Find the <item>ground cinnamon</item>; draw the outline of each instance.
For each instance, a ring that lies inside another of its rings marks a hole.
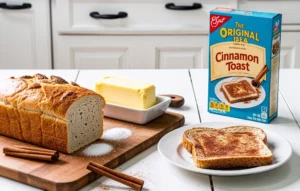
[[[99,164],[92,162],[91,161],[87,167],[87,169],[88,169],[96,173],[107,177],[124,184],[137,190],[141,190],[144,184],[144,181],[134,177],[128,175],[114,170]]]

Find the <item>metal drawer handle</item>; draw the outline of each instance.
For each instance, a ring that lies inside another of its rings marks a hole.
[[[120,13],[113,15],[115,14],[104,14],[102,15],[98,12],[91,12],[90,15],[92,18],[99,19],[118,19],[125,18],[129,15],[125,12],[118,12]]]
[[[172,10],[193,10],[200,9],[202,8],[202,4],[198,3],[192,3],[194,4],[190,6],[186,5],[176,5],[173,3],[169,3],[165,5],[166,8]]]
[[[28,9],[32,7],[30,3],[24,3],[21,5],[9,5],[6,3],[0,3],[0,8],[5,9],[15,10],[24,9]]]

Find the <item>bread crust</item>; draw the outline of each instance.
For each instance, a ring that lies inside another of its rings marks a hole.
[[[243,156],[213,157],[206,157],[204,154],[203,148],[195,142],[195,140],[188,138],[187,134],[196,131],[218,131],[223,130],[221,131],[236,132],[249,132],[253,133],[262,140],[265,145],[267,142],[267,137],[265,133],[262,129],[254,127],[248,126],[232,126],[220,129],[208,128],[205,127],[193,128],[185,131],[183,135],[182,142],[183,146],[187,151],[191,153],[196,167],[210,169],[219,169],[238,168],[242,168],[260,166],[267,165],[271,164],[273,160],[273,155],[261,156]],[[198,145],[197,147],[196,149],[196,145]],[[197,148],[197,153],[196,151]]]
[[[92,91],[74,84],[70,84],[60,77],[54,76],[47,77],[41,74],[36,74],[33,76],[25,76],[18,78],[11,77],[10,79],[7,79],[0,82],[0,134],[30,143],[67,153],[68,138],[67,134],[68,132],[66,118],[66,114],[71,105],[85,96],[92,95],[98,96],[102,100],[104,100],[102,96]],[[102,111],[106,103],[103,101]],[[103,118],[103,111],[102,112],[102,116],[98,116]]]

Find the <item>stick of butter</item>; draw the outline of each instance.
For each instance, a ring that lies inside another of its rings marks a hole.
[[[95,86],[95,91],[104,97],[107,102],[111,103],[139,109],[146,109],[152,107],[156,102],[155,86],[152,84],[124,78],[111,76],[107,76],[97,82]]]

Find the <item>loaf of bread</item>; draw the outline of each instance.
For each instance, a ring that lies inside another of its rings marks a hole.
[[[0,134],[33,144],[67,153],[71,153],[88,144],[98,139],[102,136],[103,128],[103,114],[105,102],[102,96],[90,90],[81,87],[74,83],[69,83],[60,77],[54,76],[47,77],[41,74],[36,74],[33,76],[25,76],[17,78],[11,77],[0,82]]]

